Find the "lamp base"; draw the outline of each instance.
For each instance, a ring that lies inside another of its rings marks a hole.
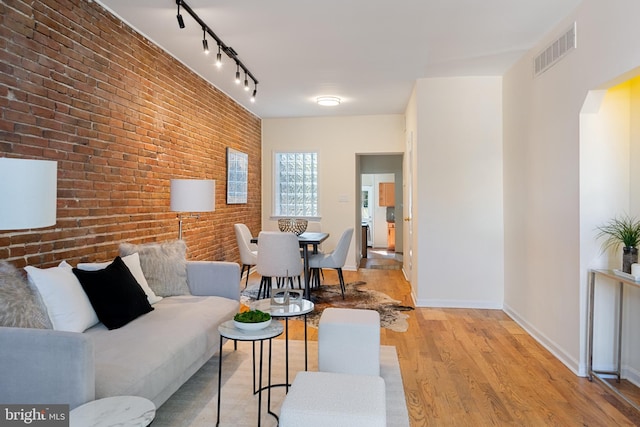
[[[184,214],[180,213],[176,216],[179,220],[179,234],[178,239],[181,240],[182,240],[183,220],[183,215]],[[186,218],[192,218],[199,219],[201,215],[197,214],[191,214]]]

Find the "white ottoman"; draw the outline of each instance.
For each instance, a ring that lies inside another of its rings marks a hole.
[[[380,317],[378,312],[373,310],[333,308],[327,308],[322,313],[318,329],[318,371],[329,372],[380,376]]]
[[[298,373],[281,407],[279,422],[280,427],[386,427],[386,408],[385,385],[384,380],[377,376],[353,375],[322,372],[313,372],[303,371]]]

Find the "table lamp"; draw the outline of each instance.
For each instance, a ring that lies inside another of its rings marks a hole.
[[[199,215],[193,215],[192,212],[210,212],[215,211],[215,180],[177,179],[171,179],[170,184],[170,211],[178,212],[179,224],[179,239],[182,239],[182,229],[183,213],[191,213],[189,217],[195,218],[199,218]]]
[[[57,161],[4,158],[0,159],[0,230],[21,230],[46,227],[56,225],[57,176]]]

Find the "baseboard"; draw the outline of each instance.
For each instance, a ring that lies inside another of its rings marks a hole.
[[[346,265],[342,267],[342,270],[347,271],[358,271],[358,270],[357,266],[349,264],[344,264]]]
[[[638,370],[628,367],[623,367],[622,372],[622,377],[626,379],[637,387],[640,387],[640,373]]]
[[[566,366],[575,374],[582,377],[587,375],[585,365],[580,364],[580,362],[564,351],[561,346],[558,345],[552,340],[536,328],[521,317],[517,312],[507,305],[505,303],[503,311],[519,325],[533,338]]]
[[[490,301],[466,300],[451,300],[429,299],[416,299],[416,307],[448,308],[458,308],[481,309],[495,309],[500,310],[503,308],[501,303]]]

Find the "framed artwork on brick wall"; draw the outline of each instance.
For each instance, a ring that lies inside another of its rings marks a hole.
[[[248,154],[231,148],[227,148],[227,204],[247,204],[248,172]]]

